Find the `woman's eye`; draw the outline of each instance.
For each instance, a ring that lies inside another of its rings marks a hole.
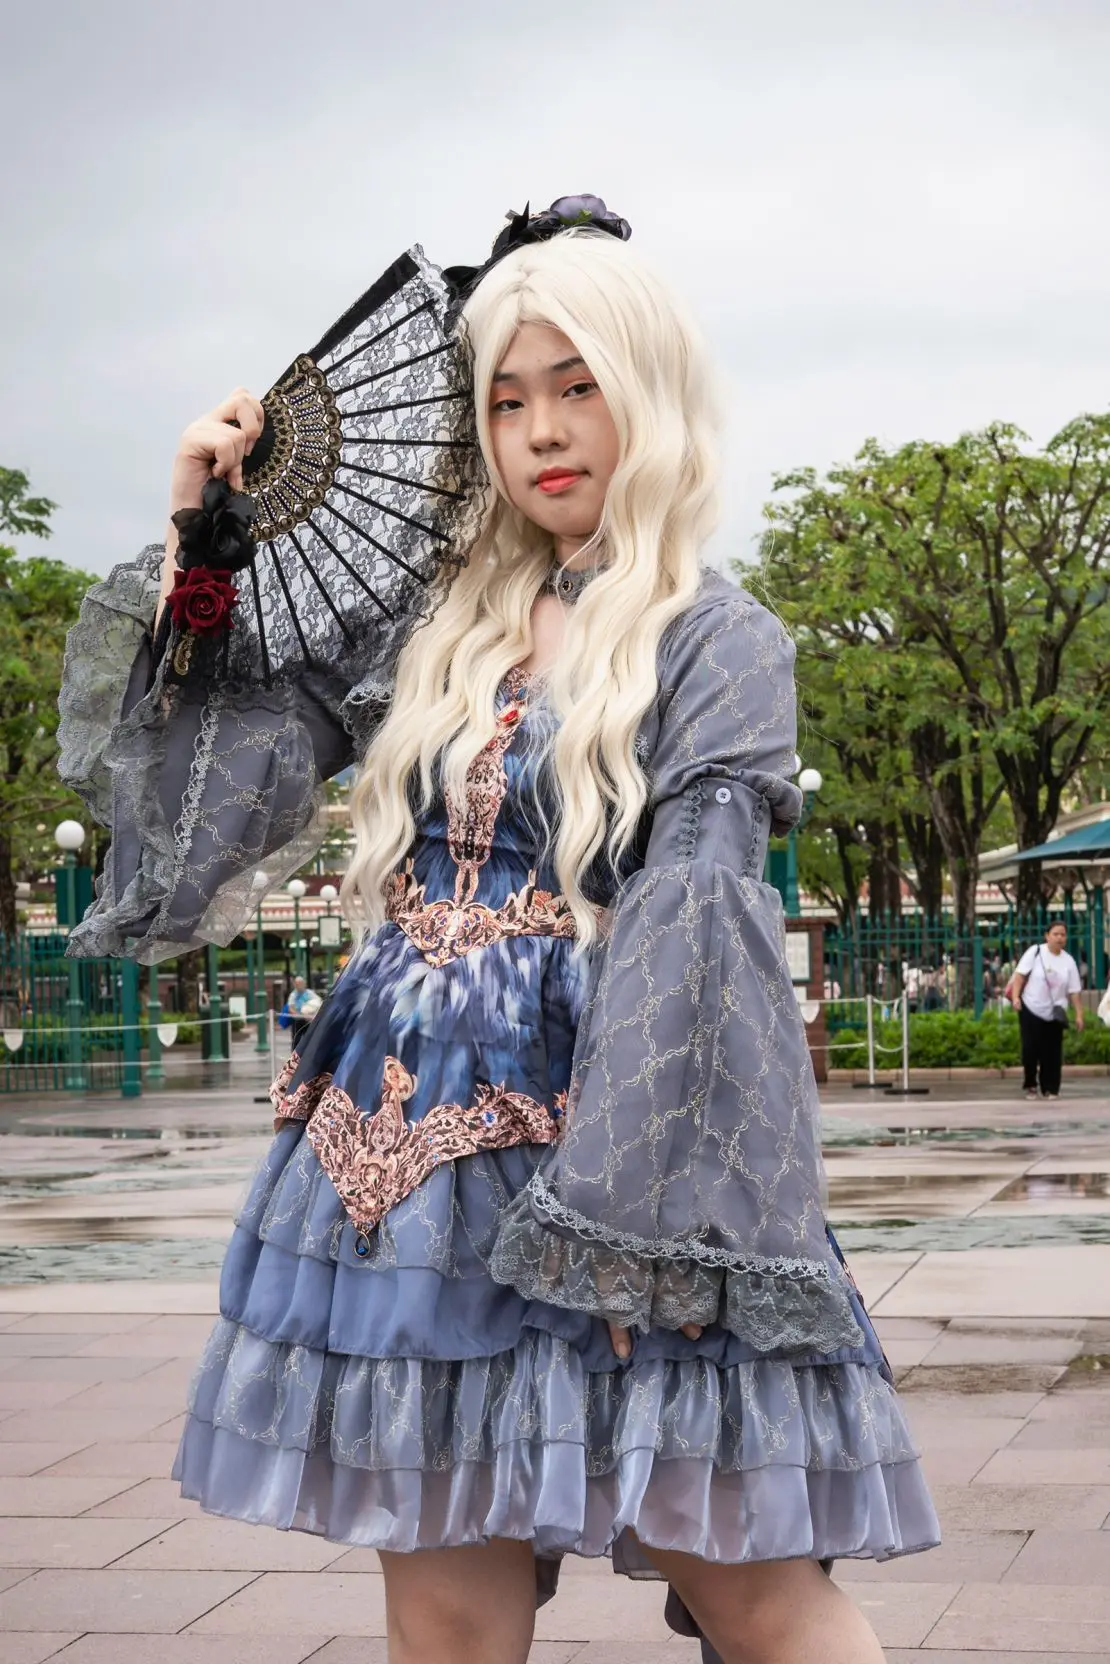
[[[584,396],[597,390],[597,384],[591,381],[584,381],[573,384],[565,390],[566,395],[580,396]]]
[[[507,414],[512,410],[517,409],[521,407],[521,401],[507,398],[502,400],[496,401],[492,406],[492,412],[495,414]]]

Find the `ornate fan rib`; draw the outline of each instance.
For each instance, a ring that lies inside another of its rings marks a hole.
[[[338,467],[366,476],[410,487],[422,493],[444,497],[458,501],[463,500],[465,494],[454,490],[430,485],[393,474],[345,462],[339,462]]]
[[[312,667],[314,662],[303,633],[301,623],[286,580],[274,541],[268,541],[265,546],[270,555],[289,610],[291,621],[301,647],[302,655],[306,666]]]
[[[272,687],[271,663],[266,640],[265,624],[261,599],[256,559],[253,559],[249,567],[257,621],[262,662],[264,682],[267,689]]]
[[[378,407],[368,407],[364,409],[340,412],[341,419],[348,420],[353,417],[386,414],[395,411],[419,408],[444,403],[448,401],[469,398],[470,394],[465,391],[458,391],[407,401],[401,401]]]
[[[375,382],[397,374],[414,365],[442,355],[451,350],[450,343],[444,342],[433,348],[366,376],[352,383],[338,386],[333,389],[337,397],[360,389]]]
[[[379,446],[399,449],[420,447],[425,449],[434,447],[473,450],[477,448],[473,441],[461,439],[449,440],[389,437],[375,435],[362,437],[343,437],[340,442],[341,447],[356,445]]]
[[[344,495],[358,500],[382,513],[401,521],[414,529],[445,543],[451,542],[447,534],[412,517],[376,499],[371,498],[349,486],[343,485],[337,480],[334,488]]]
[[[395,552],[387,548],[363,528],[359,527],[333,504],[328,504],[328,511],[378,551],[391,563],[399,566],[420,583],[426,586],[427,580],[425,575],[405,561]]]
[[[374,335],[359,342],[346,353],[331,363],[326,369],[326,373],[329,377],[351,359],[360,355],[369,348],[387,337],[422,312],[429,311],[432,305],[431,299],[427,299]],[[317,363],[329,354],[324,350],[312,355]]]
[[[393,623],[395,616],[336,546],[324,530],[310,517],[306,522],[355,581],[358,586],[375,604],[384,615]],[[327,505],[327,512],[335,515],[342,520],[361,537],[365,535],[331,505]],[[375,542],[374,547],[380,548]]]
[[[299,555],[308,574],[334,618],[350,647],[356,645],[355,640],[342,617],[333,599],[328,593],[313,564],[299,542],[294,531],[290,529],[286,534]]]

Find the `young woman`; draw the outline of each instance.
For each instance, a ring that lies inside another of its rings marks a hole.
[[[1021,1032],[1024,1094],[1027,1099],[1058,1099],[1061,1088],[1063,1039],[1067,1029],[1069,1005],[1074,1008],[1077,1030],[1083,1031],[1084,1013],[1081,1000],[1082,982],[1076,960],[1066,951],[1067,927],[1061,922],[1048,926],[1043,944],[1031,946],[1023,953],[1014,972],[1011,988],[1011,1003],[1018,1014]]]
[[[701,561],[715,506],[714,420],[706,355],[678,305],[621,240],[586,228],[511,249],[481,276],[463,311],[480,441],[494,488],[479,538],[436,615],[407,644],[351,800],[357,843],[344,891],[362,942],[275,1088],[276,1137],[237,1222],[223,1271],[220,1318],[196,1377],[176,1469],[185,1493],[213,1512],[376,1547],[382,1556],[393,1664],[522,1664],[563,1555],[611,1555],[618,1571],[669,1580],[676,1623],[691,1614],[727,1664],[868,1664],[883,1657],[868,1624],[819,1566],[836,1556],[889,1557],[934,1545],[937,1524],[878,1342],[824,1224],[817,1094],[785,957],[779,897],[761,881],[767,838],[795,821],[793,647],[776,619]],[[279,797],[261,755],[280,754],[283,780],[342,766],[339,726],[309,690],[298,713],[251,717],[258,785],[242,795],[244,817]],[[261,407],[241,390],[186,431],[173,474],[173,508],[194,508],[213,469],[238,484],[242,460],[260,431]],[[173,579],[172,552],[99,588],[100,615],[150,619]],[[108,747],[137,756],[155,715],[122,723]],[[125,851],[105,893],[122,907],[129,879]],[[218,761],[224,728],[214,723],[205,742]]]

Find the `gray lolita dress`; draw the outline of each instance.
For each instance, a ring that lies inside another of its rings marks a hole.
[[[785,956],[779,896],[761,881],[767,838],[795,821],[793,648],[777,621],[726,580],[706,572],[698,599],[663,637],[658,694],[638,737],[653,796],[636,852],[619,874],[599,863],[591,881],[603,942],[583,957],[542,836],[549,712],[541,683],[507,673],[462,801],[435,802],[389,890],[387,922],[358,949],[273,1090],[282,1122],[239,1215],[222,1274],[221,1313],[194,1382],[175,1472],[185,1493],[216,1513],[396,1551],[517,1536],[534,1544],[540,1588],[550,1588],[562,1554],[611,1555],[619,1570],[646,1571],[637,1540],[719,1561],[896,1556],[934,1545],[938,1525],[879,1345],[825,1223],[817,1093]],[[276,883],[307,856],[319,781],[346,764],[380,712],[373,689],[309,680],[281,692],[195,703],[149,663],[158,551],[93,590],[71,643],[63,722],[64,770],[114,832],[98,902],[74,936],[78,951],[157,959],[204,940],[229,941],[245,920],[257,865]],[[616,1358],[604,1319],[634,1330],[631,1360]]]

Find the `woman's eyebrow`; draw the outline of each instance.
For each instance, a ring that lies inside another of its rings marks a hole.
[[[578,354],[549,365],[543,373],[551,375],[563,373],[569,370],[585,366],[585,360]],[[512,372],[496,371],[492,377],[492,384],[496,385],[519,381],[520,377]]]

